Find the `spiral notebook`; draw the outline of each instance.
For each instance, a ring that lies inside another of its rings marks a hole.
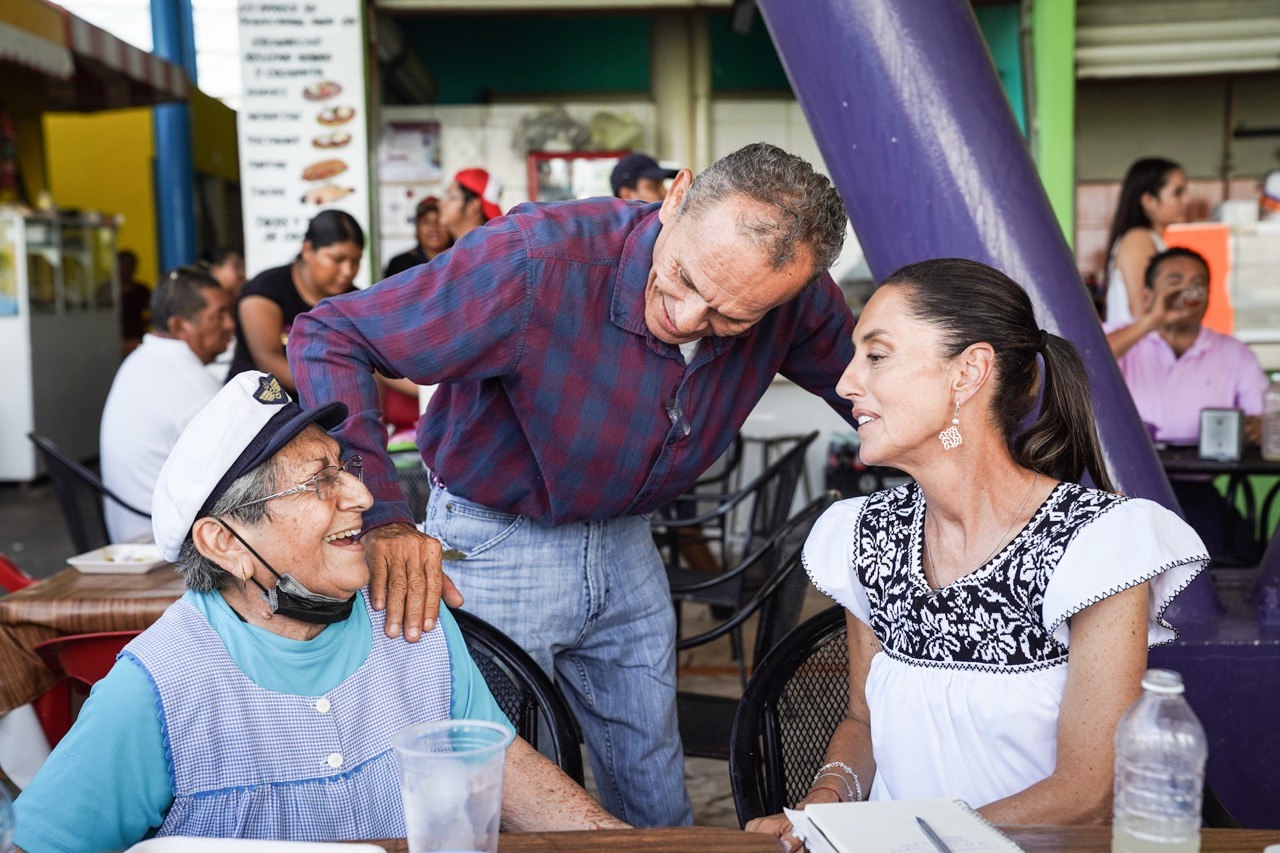
[[[810,853],[938,853],[939,849],[928,837],[917,819],[922,818],[952,853],[981,853],[985,851],[1017,851],[1021,848],[960,800],[939,799],[816,804],[799,811],[785,811],[793,824],[793,833],[804,842]]]

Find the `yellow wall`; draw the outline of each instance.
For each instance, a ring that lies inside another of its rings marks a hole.
[[[158,280],[158,250],[153,173],[154,139],[150,108],[134,108],[86,114],[49,113],[44,116],[46,166],[52,195],[58,207],[100,211],[125,217],[118,236],[118,248],[132,250],[139,256],[137,279],[149,285]]]
[[[215,176],[229,182],[239,183],[239,170],[236,113],[221,102],[198,90],[192,89],[190,103],[190,116],[192,128],[192,145],[193,167],[196,172]]]

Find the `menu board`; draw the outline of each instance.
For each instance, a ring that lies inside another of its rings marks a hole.
[[[325,209],[341,209],[353,215],[368,236],[371,204],[368,170],[368,116],[365,80],[365,39],[360,0],[239,0],[239,25],[243,79],[243,98],[237,120],[246,263],[250,275],[288,262],[298,254],[310,219]],[[355,282],[360,288],[370,284],[370,264],[365,260]]]

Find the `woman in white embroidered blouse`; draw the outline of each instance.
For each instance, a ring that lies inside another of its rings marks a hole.
[[[914,264],[890,276],[871,298],[854,331],[855,355],[837,387],[857,417],[863,462],[903,469],[916,483],[836,504],[819,520],[805,548],[805,566],[815,584],[847,609],[850,702],[809,793],[798,805],[856,799],[961,798],[994,822],[1064,824],[1108,821],[1110,817],[1114,726],[1139,692],[1149,646],[1175,636],[1162,614],[1170,601],[1206,565],[1203,544],[1182,520],[1156,503],[1114,495],[1099,450],[1084,367],[1072,344],[1039,329],[1027,293],[1000,272],[971,260],[943,259]],[[778,814],[747,825],[797,844],[784,817]],[[1099,490],[1075,485],[1086,470]]]

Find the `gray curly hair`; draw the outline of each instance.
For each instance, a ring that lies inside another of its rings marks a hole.
[[[842,248],[846,231],[847,214],[841,198],[829,179],[815,171],[807,161],[776,146],[761,142],[748,145],[718,160],[694,179],[676,216],[694,215],[733,195],[741,195],[772,209],[772,215],[742,216],[738,223],[740,230],[768,253],[772,269],[779,269],[794,262],[798,245],[807,245],[813,253],[815,278],[834,264]]]
[[[207,516],[235,520],[247,526],[256,526],[270,517],[268,509],[270,502],[262,502],[244,506],[239,505],[270,494],[277,490],[278,475],[277,456],[273,456],[261,465],[234,480],[212,507]],[[195,545],[189,530],[174,566],[181,575],[188,589],[199,592],[218,591],[239,580],[200,552]]]

